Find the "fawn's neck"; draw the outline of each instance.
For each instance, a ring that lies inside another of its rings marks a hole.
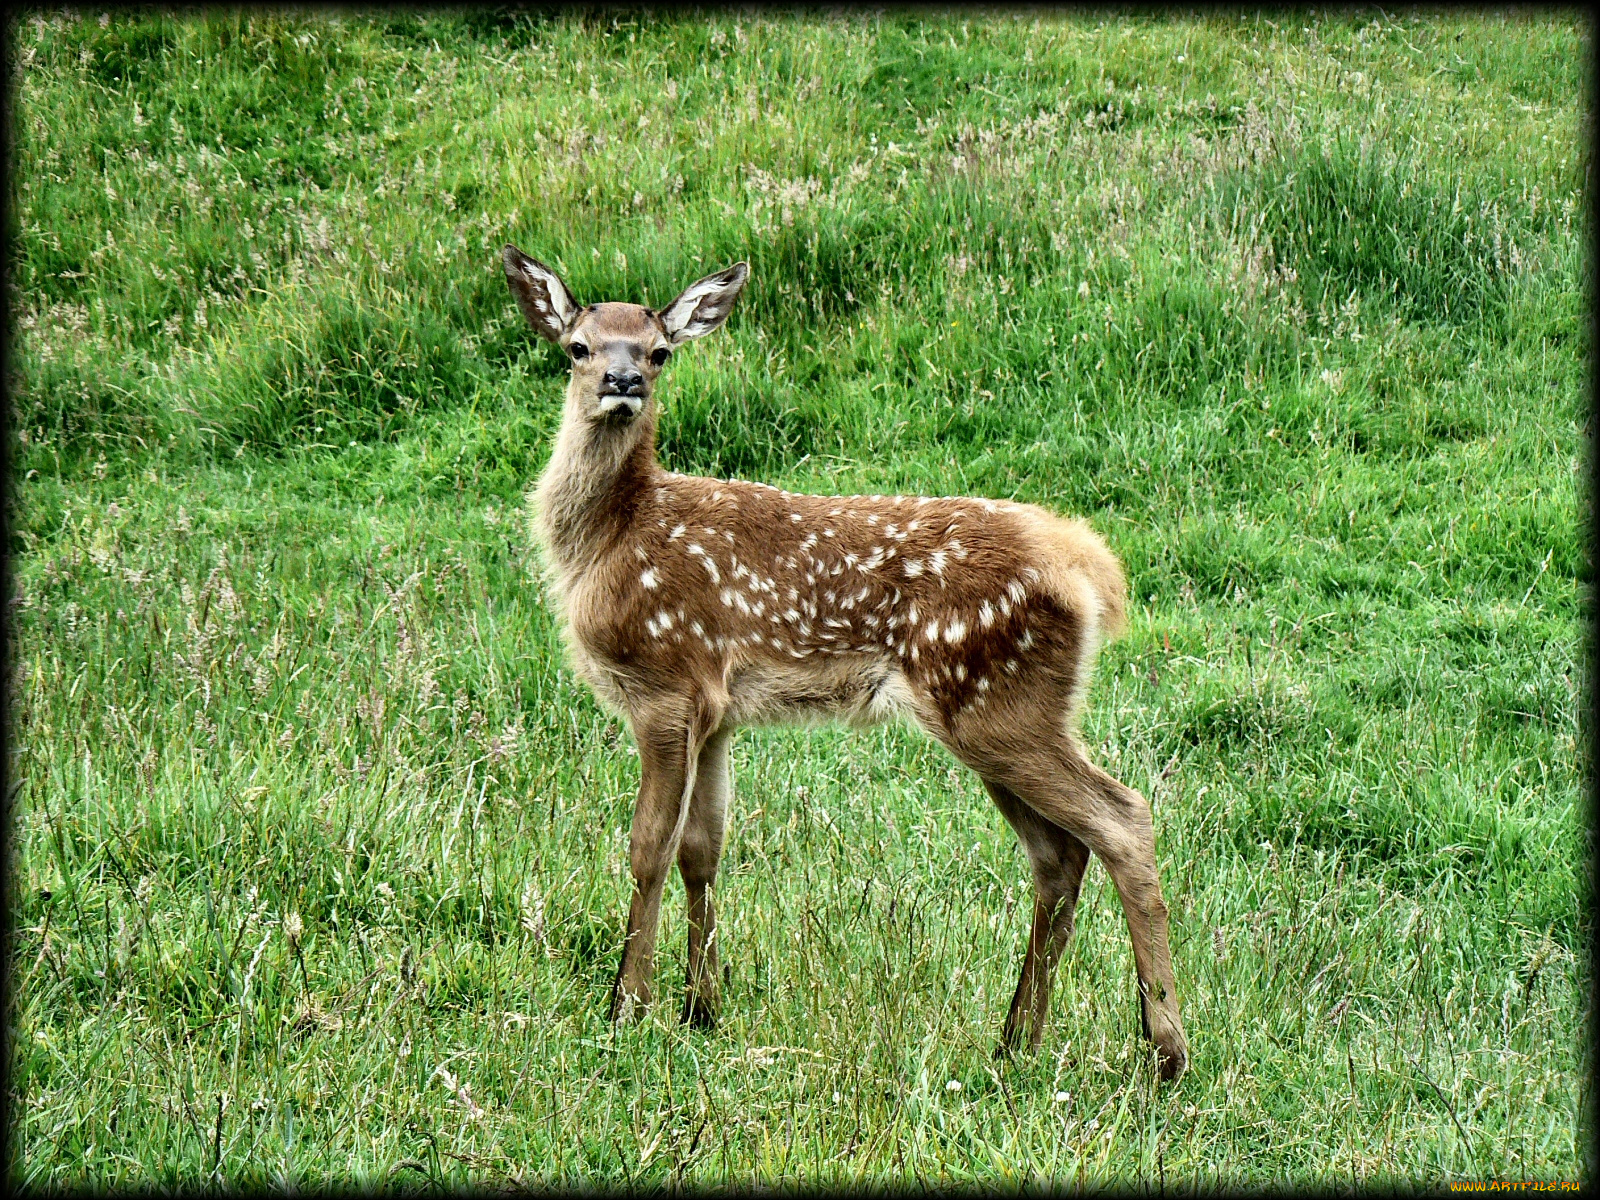
[[[570,578],[581,571],[626,532],[643,502],[657,484],[660,473],[655,450],[655,407],[650,404],[637,420],[623,427],[591,420],[570,394],[551,460],[540,479],[536,494],[537,517],[544,546],[563,576]]]

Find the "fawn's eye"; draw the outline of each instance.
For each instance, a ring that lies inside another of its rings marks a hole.
[[[655,366],[660,367],[667,361],[671,354],[670,350],[662,346],[651,353],[650,360]]]
[[[573,360],[581,360],[585,358],[589,355],[589,350],[587,346],[580,342],[573,342],[569,344],[568,351]]]

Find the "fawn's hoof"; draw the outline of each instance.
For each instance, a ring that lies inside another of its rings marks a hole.
[[[1188,1066],[1188,1055],[1186,1039],[1181,1026],[1175,1019],[1158,1011],[1154,1014],[1154,1020],[1146,1019],[1146,1034],[1153,1046],[1156,1056],[1159,1077],[1165,1082],[1175,1081]]]
[[[1174,1047],[1163,1047],[1158,1044],[1155,1048],[1159,1078],[1164,1082],[1172,1082],[1181,1076],[1187,1068],[1188,1060],[1186,1048],[1181,1045]]]
[[[648,1001],[619,987],[613,994],[610,1017],[614,1024],[634,1024],[643,1017]]]
[[[700,995],[690,994],[686,998],[681,1017],[682,1023],[707,1031],[714,1029],[717,1023],[716,1005]]]
[[[1163,994],[1160,999],[1153,1000],[1147,996],[1141,996],[1140,1011],[1142,1035],[1152,1044],[1156,1055],[1159,1077],[1166,1082],[1176,1080],[1188,1066],[1188,1055],[1186,1037],[1173,998]]]
[[[993,1051],[993,1058],[997,1061],[1006,1061],[1016,1058],[1020,1051],[1033,1048],[1030,1039],[1024,1036],[1023,1031],[1017,1028],[1008,1027],[1004,1030]]]

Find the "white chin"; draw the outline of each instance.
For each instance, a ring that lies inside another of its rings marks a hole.
[[[601,416],[608,419],[633,419],[642,411],[643,401],[640,397],[609,396],[601,399],[598,410]]]

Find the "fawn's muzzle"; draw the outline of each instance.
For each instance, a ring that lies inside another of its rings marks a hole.
[[[637,416],[643,410],[646,384],[641,372],[625,367],[606,371],[597,390],[599,413],[609,421],[627,423]]]

